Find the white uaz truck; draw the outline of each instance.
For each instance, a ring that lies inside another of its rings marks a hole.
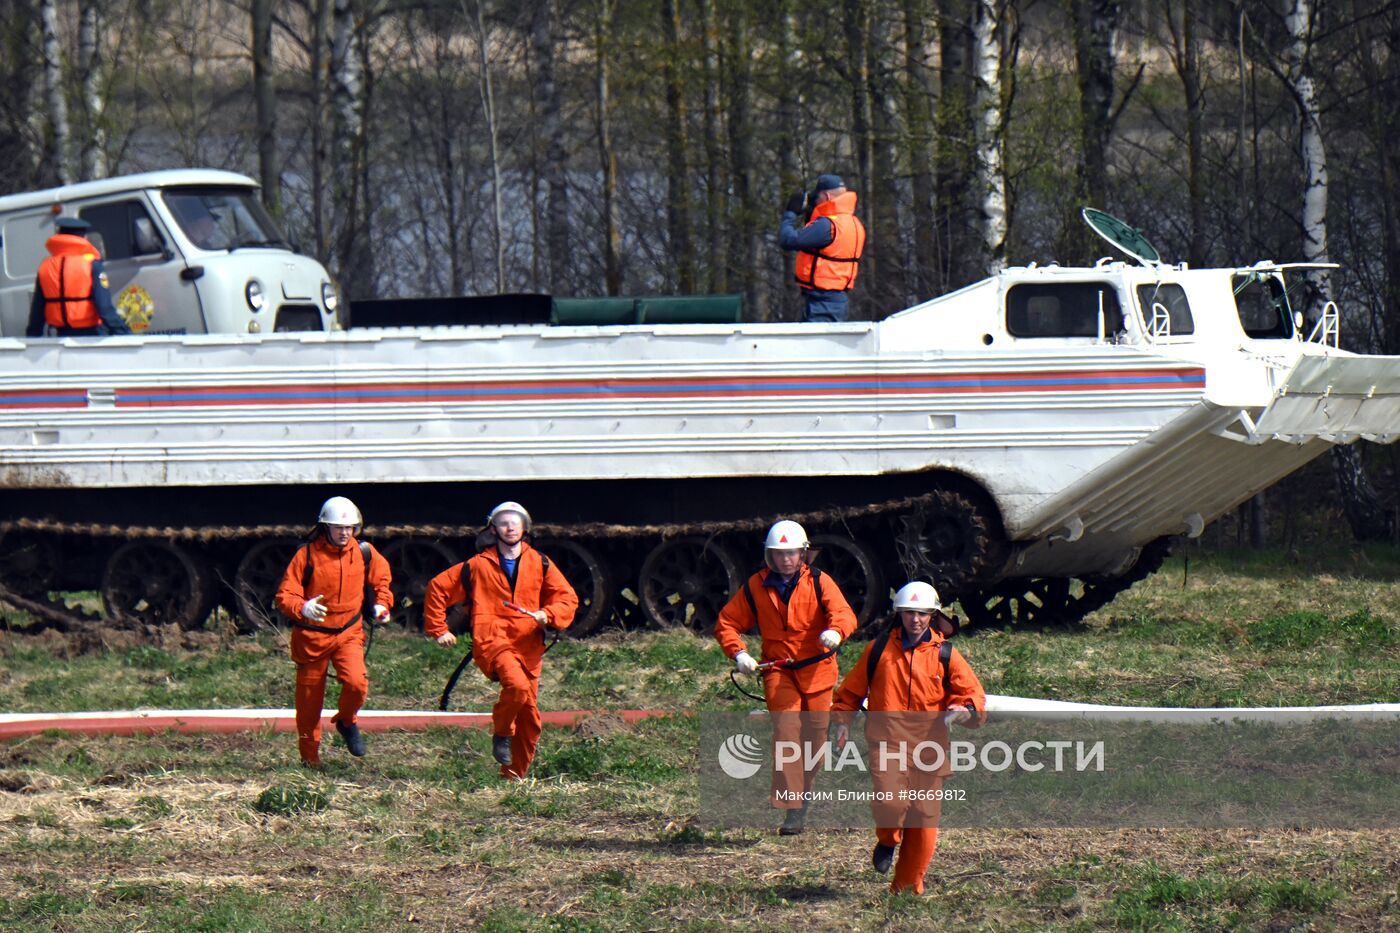
[[[91,224],[90,238],[103,256],[114,305],[135,334],[262,333],[284,331],[323,331],[332,329],[338,304],[335,288],[326,269],[315,259],[298,254],[284,238],[259,201],[257,183],[242,174],[207,169],[177,169],[129,175],[0,197],[0,337],[23,337],[26,329],[38,266],[48,254],[45,246],[59,216],[75,216]]]

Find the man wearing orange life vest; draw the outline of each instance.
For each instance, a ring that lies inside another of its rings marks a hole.
[[[936,849],[941,803],[937,796],[945,777],[952,773],[947,757],[950,725],[960,724],[975,728],[985,719],[986,698],[981,684],[963,656],[944,640],[956,631],[956,622],[943,614],[936,590],[925,582],[911,582],[897,592],[894,603],[898,622],[875,637],[840,685],[832,707],[837,724],[836,745],[841,748],[849,738],[849,718],[867,699],[869,760],[888,764],[871,772],[877,796],[872,802],[877,838],[871,861],[877,872],[886,873],[899,852],[891,890],[923,894],[925,875]],[[942,746],[941,766],[934,771],[894,763],[915,761],[918,757],[908,751],[927,741]],[[883,743],[889,751],[875,751]]]
[[[33,337],[44,336],[46,326],[54,336],[82,336],[106,334],[130,334],[130,329],[113,306],[103,262],[98,250],[86,237],[91,225],[79,218],[61,217],[56,220],[57,232],[47,240],[46,247],[51,255],[41,262],[37,275],[26,336]]]
[[[487,518],[495,545],[437,575],[430,583],[424,598],[424,632],[446,648],[457,641],[446,625],[446,612],[450,606],[465,603],[470,606],[473,660],[485,676],[501,684],[501,693],[492,713],[493,753],[503,779],[523,779],[535,754],[542,727],[538,696],[546,629],[560,631],[572,623],[578,604],[577,595],[560,570],[524,539],[531,527],[530,515],[518,502],[506,501],[495,507]]]
[[[819,176],[811,200],[811,217],[801,229],[797,229],[797,221],[809,198],[800,191],[789,199],[780,223],[779,244],[784,250],[796,251],[795,278],[806,300],[806,321],[845,321],[848,317],[848,292],[854,285],[866,236],[863,224],[854,214],[857,198],[855,192],[847,190],[839,175],[824,174]]]
[[[367,589],[373,588],[373,622],[386,624],[393,601],[389,564],[370,544],[355,541],[362,522],[360,510],[347,498],[336,496],[323,503],[313,539],[296,551],[274,596],[274,606],[292,621],[290,654],[297,666],[295,695],[296,719],[301,762],[308,767],[320,768],[321,720],[328,666],[333,664],[341,687],[337,712],[332,720],[351,754],[361,758],[367,750],[355,720],[369,692],[364,656],[363,606]]]
[[[766,705],[772,716],[774,742],[800,742],[814,749],[826,743],[827,717],[839,672],[835,649],[856,630],[857,620],[839,587],[829,576],[809,566],[810,547],[806,532],[795,520],[775,522],[765,539],[765,568],[753,574],[722,608],[713,634],[741,673],[755,673],[760,666],[747,651],[742,634],[757,626],[762,639],[763,662],[796,661],[797,666],[774,666],[764,670],[763,680]],[[786,811],[779,834],[792,836],[803,832],[806,808],[816,771],[805,771],[799,761],[773,772],[773,806]]]

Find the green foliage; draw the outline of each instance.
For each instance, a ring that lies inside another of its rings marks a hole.
[[[327,809],[331,803],[328,791],[312,787],[276,785],[262,791],[252,806],[256,811],[267,814],[288,816],[303,812],[317,812]]]
[[[1263,648],[1309,648],[1323,645],[1336,646],[1347,644],[1361,648],[1384,648],[1394,646],[1397,640],[1395,628],[1384,620],[1374,617],[1364,609],[1339,617],[1331,617],[1318,611],[1297,611],[1267,618],[1248,627],[1247,636],[1250,644]]]

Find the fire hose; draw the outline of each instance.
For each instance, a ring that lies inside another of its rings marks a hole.
[[[784,671],[793,671],[819,663],[838,654],[840,650],[840,645],[818,655],[800,659],[781,659],[765,662],[758,665],[755,675],[761,678],[766,673],[773,670]],[[745,696],[761,702],[766,702],[766,697],[748,692],[739,681],[737,669],[730,669],[730,679],[736,690]]]
[[[449,678],[441,695],[438,707],[440,711],[447,711],[450,697],[458,681],[463,673],[471,662],[473,655],[473,645],[469,637],[464,639],[467,643],[467,650]],[[505,607],[524,614],[533,616],[533,611],[508,600],[501,600]],[[549,651],[559,639],[562,630],[555,628],[553,638],[547,642],[541,656]]]

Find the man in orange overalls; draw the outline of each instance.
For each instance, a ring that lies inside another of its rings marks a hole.
[[[742,634],[758,626],[762,640],[762,656],[765,663],[792,661],[795,665],[766,667],[763,680],[767,708],[772,715],[775,747],[784,742],[799,742],[798,749],[817,748],[825,743],[832,692],[840,672],[834,656],[839,645],[855,631],[857,621],[837,583],[807,564],[810,548],[805,530],[797,522],[784,520],[772,525],[765,542],[765,568],[752,575],[721,611],[713,634],[741,673],[754,673],[760,666],[747,651]],[[796,762],[773,771],[773,806],[786,811],[779,834],[792,836],[803,832],[806,808],[816,773]]]
[[[336,496],[324,502],[312,540],[295,552],[274,597],[275,606],[292,621],[290,654],[297,666],[295,698],[299,751],[303,765],[319,769],[322,711],[328,666],[333,664],[341,687],[337,712],[332,720],[351,754],[361,758],[367,749],[355,721],[368,693],[368,678],[364,660],[364,636],[362,610],[368,588],[373,588],[373,622],[386,624],[393,601],[389,564],[371,545],[355,540],[363,521],[357,507],[347,498]]]
[[[941,802],[937,795],[951,769],[947,758],[949,726],[960,723],[976,728],[984,720],[986,700],[980,681],[960,653],[944,640],[957,629],[943,614],[935,588],[925,582],[911,582],[897,592],[894,605],[900,620],[888,631],[877,635],[841,684],[832,707],[837,719],[836,746],[843,746],[848,739],[850,715],[868,698],[867,736],[871,762],[913,761],[913,755],[899,756],[876,753],[880,743],[912,749],[921,742],[935,742],[943,747],[942,766],[935,771],[892,765],[872,773],[874,789],[887,797],[871,802],[878,834],[871,864],[884,874],[899,851],[891,890],[924,893],[924,877],[936,849]],[[870,673],[872,652],[877,652],[873,677]]]
[[[437,575],[430,583],[424,598],[424,632],[446,648],[457,642],[445,623],[448,608],[466,602],[470,608],[474,662],[488,678],[501,684],[501,693],[493,709],[493,755],[504,779],[523,779],[535,754],[542,727],[538,696],[546,629],[561,630],[571,625],[579,602],[573,589],[559,569],[524,539],[531,529],[530,515],[520,504],[508,500],[495,507],[487,518],[495,545]]]

